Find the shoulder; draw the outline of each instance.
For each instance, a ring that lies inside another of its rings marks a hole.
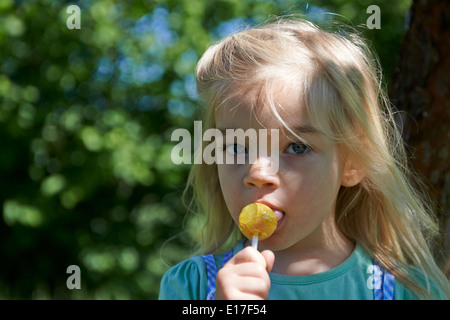
[[[429,299],[438,300],[447,300],[445,289],[443,291],[443,286],[448,286],[448,283],[446,283],[441,286],[438,285],[438,278],[432,277],[434,276],[427,275],[422,271],[415,267],[411,266],[407,268],[408,276],[411,280],[412,279],[430,295]],[[398,287],[399,296],[395,298],[399,299],[412,300],[420,299],[419,295],[400,281],[397,283],[396,290]]]
[[[161,281],[159,299],[162,300],[205,300],[208,293],[208,279],[205,262],[202,256],[195,256],[178,264],[168,270],[163,276]],[[226,253],[218,254],[213,256],[216,269],[218,269],[223,265],[225,256],[228,252]],[[243,241],[241,241],[229,252],[233,255],[244,248]]]
[[[195,256],[176,265],[169,269],[163,276],[161,281],[159,299],[162,300],[195,300],[204,299],[206,296],[206,286],[207,280],[205,264],[201,256]]]
[[[446,299],[445,294],[437,284],[437,280],[432,276],[427,276],[419,269],[413,266],[406,266],[405,269],[407,278],[412,280],[431,294],[432,299]],[[394,278],[394,300],[415,300],[420,299],[418,294],[404,283],[397,277]],[[360,256],[361,264],[365,263],[365,267],[367,267],[367,273],[375,275],[376,269],[375,265],[376,263],[371,254],[367,249],[360,248],[364,252]],[[387,270],[382,269],[378,271],[384,274]],[[383,275],[381,281],[385,281],[386,277]],[[388,271],[392,273],[392,270]],[[372,277],[371,280],[375,280]]]

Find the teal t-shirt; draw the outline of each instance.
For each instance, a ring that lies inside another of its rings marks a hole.
[[[374,300],[374,294],[372,273],[373,259],[363,247],[357,244],[352,254],[341,264],[327,271],[311,275],[297,276],[292,276],[270,273],[271,285],[268,298],[274,300],[359,300]],[[162,278],[159,297],[160,300],[205,300],[207,295],[207,278],[205,262],[201,256],[196,256],[188,260],[184,261],[169,269]],[[416,295],[399,282],[395,280],[394,299],[399,300],[417,299]],[[214,255],[217,269],[221,268],[224,254]],[[245,243],[241,240],[233,249],[233,255],[243,249]]]

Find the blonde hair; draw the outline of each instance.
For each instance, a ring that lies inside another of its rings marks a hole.
[[[431,285],[437,286],[446,296],[450,297],[448,281],[437,266],[429,249],[438,234],[438,225],[423,189],[408,167],[404,146],[389,103],[381,84],[381,75],[378,61],[358,35],[327,32],[306,21],[280,20],[276,22],[244,30],[228,37],[207,49],[197,65],[197,85],[200,97],[206,108],[203,129],[215,128],[216,111],[232,97],[241,96],[258,87],[258,102],[266,104],[287,130],[294,133],[285,123],[274,100],[274,86],[278,83],[284,83],[294,87],[302,99],[312,123],[338,144],[341,156],[349,157],[363,166],[366,176],[356,187],[341,187],[338,195],[335,217],[337,225],[346,236],[362,245],[386,268],[421,298],[433,298]],[[219,183],[216,165],[199,164],[192,167],[188,182],[188,188],[192,188],[197,211],[205,215],[206,219],[200,244],[204,253],[223,251],[239,238],[240,234],[227,209]]]

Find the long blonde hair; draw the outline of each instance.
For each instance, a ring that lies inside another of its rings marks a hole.
[[[381,81],[381,74],[378,62],[359,35],[325,31],[306,21],[296,21],[287,19],[241,31],[226,38],[211,47],[204,53],[197,66],[197,87],[205,109],[203,129],[214,128],[216,111],[232,97],[241,96],[256,86],[260,87],[258,99],[267,105],[288,131],[293,132],[286,124],[278,112],[273,96],[274,82],[294,85],[302,96],[308,114],[313,124],[338,144],[341,155],[356,161],[364,167],[366,176],[356,187],[342,187],[338,195],[335,217],[338,227],[349,238],[360,243],[386,268],[421,298],[433,298],[431,287],[436,286],[450,298],[449,283],[434,261],[430,248],[438,234],[439,228],[425,191],[408,167],[404,146]],[[200,243],[203,252],[216,252],[223,251],[241,236],[228,211],[220,188],[216,165],[207,165],[203,163],[192,167],[187,186],[194,191],[193,198],[198,212],[205,215],[205,223]]]

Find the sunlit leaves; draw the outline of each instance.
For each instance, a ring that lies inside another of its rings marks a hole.
[[[19,224],[29,227],[38,227],[42,224],[43,220],[43,215],[41,211],[37,208],[31,205],[25,204],[19,201],[15,200],[9,200],[3,203],[3,218],[5,222],[8,226],[13,226]]]
[[[48,196],[46,197],[52,196],[57,194],[65,187],[66,183],[65,177],[59,174],[55,174],[47,177],[42,181],[41,186],[41,192],[43,196]]]

